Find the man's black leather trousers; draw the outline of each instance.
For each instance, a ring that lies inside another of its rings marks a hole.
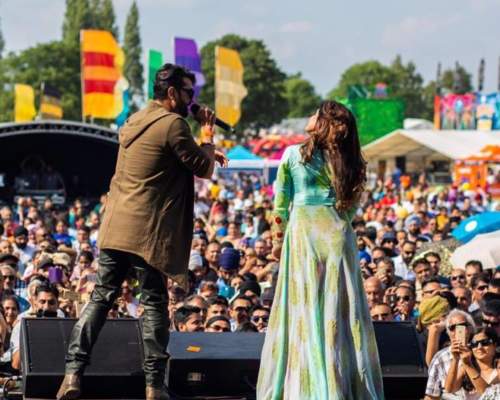
[[[91,351],[106,320],[109,311],[120,292],[122,283],[131,269],[135,270],[139,283],[140,301],[144,308],[143,321],[144,367],[146,385],[156,387],[162,387],[164,381],[167,358],[166,350],[169,338],[168,299],[168,292],[165,284],[165,280],[161,273],[146,263],[141,257],[127,252],[109,249],[101,249],[95,288],[91,295],[91,299],[84,309],[72,332],[66,359],[66,374],[83,374],[85,367],[89,364]]]

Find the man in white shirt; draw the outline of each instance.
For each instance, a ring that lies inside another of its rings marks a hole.
[[[22,276],[27,265],[31,261],[36,250],[35,248],[28,244],[28,233],[27,229],[22,226],[18,226],[14,231],[14,254],[17,254],[20,260],[19,265],[19,271]]]

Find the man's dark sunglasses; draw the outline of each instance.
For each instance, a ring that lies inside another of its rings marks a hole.
[[[256,323],[260,320],[261,320],[266,323],[268,322],[269,318],[268,316],[254,316],[253,318],[252,316],[252,320],[255,324]]]
[[[494,342],[491,338],[486,338],[486,339],[475,341],[471,341],[470,343],[470,347],[473,349],[479,347],[480,344],[483,348],[484,347],[495,343]]]
[[[459,280],[465,280],[465,275],[455,275],[457,276],[452,276],[451,279],[452,281]]]
[[[398,296],[396,297],[396,301],[409,301],[413,298],[411,296],[407,295],[403,296]]]
[[[191,100],[194,97],[195,91],[193,88],[188,88],[182,87],[181,90],[185,92],[189,97]]]

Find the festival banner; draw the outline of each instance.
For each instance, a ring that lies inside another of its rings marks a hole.
[[[156,50],[150,49],[148,57],[149,66],[148,71],[148,99],[152,99],[154,96],[154,83],[157,71],[162,67],[163,63],[163,57],[162,53]]]
[[[35,118],[36,114],[35,103],[35,95],[33,87],[29,85],[21,84],[15,84],[15,103],[14,108],[15,118],[15,122],[20,122],[31,121]]]
[[[112,34],[108,31],[96,30],[80,30],[81,47],[82,103],[82,118],[89,117],[108,119],[113,119],[120,113],[123,108],[123,89],[117,84],[122,77],[121,69],[124,62],[124,54]]]
[[[62,119],[63,115],[63,110],[61,104],[61,94],[57,88],[44,82],[43,81],[41,89],[40,113],[41,119]]]
[[[403,128],[404,114],[405,106],[403,101],[394,99],[367,99],[359,98],[350,102],[350,107],[356,118],[358,131],[362,145],[367,144],[395,130]]]
[[[441,129],[462,130],[475,129],[475,95],[471,93],[465,94],[448,94],[441,97]]]
[[[434,129],[438,131],[441,127],[441,98],[437,93],[434,97],[434,114],[433,119]]]
[[[480,94],[477,96],[476,113],[477,130],[487,131],[495,129],[495,130],[500,129],[500,93],[492,93],[488,95]]]
[[[215,86],[216,94],[215,103],[216,113],[218,117],[234,127],[241,117],[241,103],[248,93],[243,81],[244,68],[238,52],[234,50],[218,46],[215,49]]]
[[[195,93],[195,97],[197,97],[202,87],[205,83],[205,79],[201,67],[201,57],[198,51],[197,44],[193,39],[183,38],[176,38],[174,40],[174,56],[176,64],[184,66],[193,72],[196,78]]]

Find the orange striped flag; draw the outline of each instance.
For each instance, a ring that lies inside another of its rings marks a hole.
[[[109,119],[113,119],[120,113],[121,109],[117,111],[116,99],[119,97],[116,92],[120,90],[117,84],[121,77],[121,67],[123,54],[115,39],[111,33],[107,31],[95,30],[81,30],[81,35],[82,93],[82,114],[84,118],[88,116],[98,118]]]

